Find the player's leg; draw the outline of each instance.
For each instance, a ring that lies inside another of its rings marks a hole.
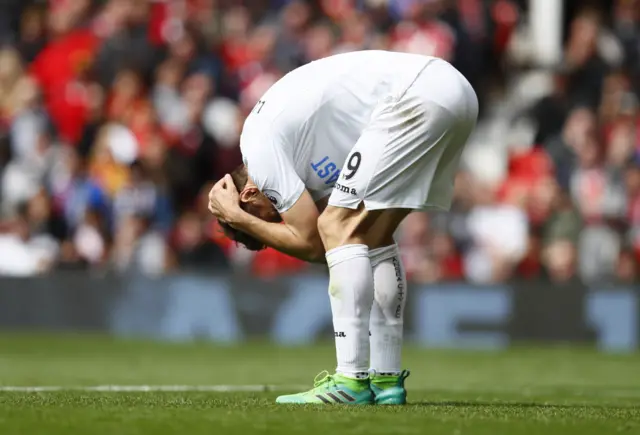
[[[369,257],[372,265],[374,284],[374,300],[370,320],[370,373],[375,373],[379,376],[398,376],[401,372],[401,353],[403,337],[404,310],[407,298],[407,285],[405,271],[398,247],[395,242],[393,235],[386,234],[386,238],[369,243]],[[393,225],[383,214],[370,230],[370,234],[375,235],[383,234],[388,226]]]
[[[401,360],[403,341],[404,311],[408,295],[408,290],[404,268],[397,248],[395,244],[376,249],[370,250],[370,255],[374,278],[374,299],[370,319],[370,383],[378,404],[406,404],[406,391],[404,387],[404,380],[410,372],[402,370]]]
[[[389,140],[389,126],[381,122],[373,122],[363,133],[347,158],[339,178],[329,199],[329,204],[320,216],[318,222],[318,227],[325,249],[330,278],[329,292],[332,310],[335,335],[337,360],[337,373],[348,378],[365,380],[368,387],[369,356],[370,352],[369,335],[370,314],[374,299],[373,275],[368,246],[371,242],[372,235],[369,231],[380,217],[387,214],[385,210],[367,210],[363,201],[363,195]],[[383,120],[388,118],[393,109],[393,102],[377,108],[371,119]]]
[[[398,305],[392,299],[399,298],[393,256],[373,264],[369,261],[371,272],[366,272],[365,252],[390,245],[390,240],[398,225],[412,209],[448,209],[453,191],[453,181],[463,146],[474,125],[477,112],[475,96],[460,76],[446,64],[443,70],[455,77],[451,80],[443,79],[443,83],[449,82],[453,84],[442,101],[425,100],[422,87],[430,88],[434,85],[428,80],[418,80],[414,89],[390,108],[382,109],[351,152],[327,207],[319,219],[319,231],[327,252],[327,261],[330,267],[332,305],[335,326],[351,325],[351,339],[336,341],[338,372],[359,372],[364,365],[368,334],[364,327],[367,317],[374,319],[372,359],[372,368],[378,371],[389,370],[373,377],[370,384],[376,395],[376,403],[402,404],[407,399],[403,381],[409,373],[399,371],[403,320],[394,317],[404,315],[404,302]],[[339,257],[344,251],[358,254],[359,260]],[[391,347],[387,343],[395,337],[397,343]],[[377,341],[374,333],[376,326],[380,327]]]
[[[297,394],[281,396],[277,399],[278,403],[322,403],[371,404],[375,402],[369,383],[369,317],[374,298],[373,285],[373,276],[366,238],[366,228],[374,224],[376,218],[381,212],[370,214],[363,208],[359,210],[337,209],[329,205],[320,218],[318,224],[320,234],[326,235],[323,239],[327,253],[326,257],[330,275],[329,293],[332,312],[337,358],[337,367],[335,376],[324,373],[321,379],[317,379],[312,390]],[[335,239],[326,237],[327,231],[331,232],[340,237]],[[340,231],[335,230],[336,225],[342,225]],[[352,231],[344,230],[352,227]]]
[[[398,109],[397,101],[392,99],[376,109],[370,125],[365,130],[347,158],[339,179],[329,199],[329,204],[318,220],[318,228],[324,244],[330,276],[330,297],[335,333],[337,362],[336,377],[356,383],[362,388],[370,389],[368,373],[370,352],[369,331],[371,312],[374,301],[374,281],[368,246],[377,247],[392,236],[393,229],[410,211],[392,207],[367,207],[366,195],[385,187],[377,183],[371,186],[371,180],[387,166],[394,150],[388,146],[400,140],[408,140],[419,134],[417,130],[407,134],[405,128],[415,129],[420,121],[412,115],[412,123],[396,116]],[[371,231],[377,222],[389,221],[390,230],[388,236],[380,231]]]
[[[406,402],[406,392],[403,381],[409,374],[401,370],[401,355],[403,336],[403,320],[406,297],[406,281],[403,268],[393,236],[398,226],[411,210],[405,209],[370,211],[361,208],[357,210],[329,206],[319,221],[319,230],[327,250],[327,257],[330,268],[331,286],[330,297],[336,330],[346,329],[347,333],[336,337],[337,372],[350,376],[363,370],[370,355],[371,379],[370,386],[376,395],[376,403],[393,404],[402,404]],[[346,262],[346,267],[332,266],[332,254],[350,246],[370,246],[369,259],[370,275],[355,267],[353,263]]]
[[[408,289],[405,272],[401,257],[393,236],[387,234],[386,238],[374,244],[370,244],[369,256],[371,261],[374,278],[374,299],[370,319],[370,383],[378,404],[401,404],[406,403],[406,391],[404,387],[404,380],[410,372],[402,370],[401,358],[403,341],[404,312],[408,294]],[[380,234],[390,225],[381,216],[370,230],[370,234]]]
[[[366,211],[358,192],[365,192],[367,178],[374,170],[376,157],[384,148],[386,138],[377,136],[374,129],[363,134],[348,159],[342,174],[328,202],[339,192],[343,195],[339,203],[348,207],[332,205],[327,206],[318,221],[318,229],[323,239],[329,271],[329,297],[331,304],[336,345],[337,367],[335,375],[326,378],[330,381],[317,385],[312,391],[289,396],[280,396],[277,401],[283,403],[307,403],[311,396],[326,396],[325,388],[329,388],[330,392],[337,389],[345,390],[357,400],[347,403],[373,403],[374,399],[369,384],[369,321],[374,298],[373,278],[367,238],[368,231],[385,211]],[[369,145],[373,140],[375,147],[367,147],[368,152],[367,159],[363,160],[358,144]],[[351,180],[352,187],[345,191],[340,183]],[[358,171],[358,177],[352,177]]]
[[[404,308],[406,303],[408,290],[404,267],[393,234],[385,234],[384,228],[394,225],[393,220],[397,220],[402,217],[404,213],[398,217],[388,213],[382,213],[367,232],[366,243],[369,247],[369,257],[373,273],[374,298],[370,318],[369,334],[370,350],[370,376],[374,374],[374,388],[379,385],[387,386],[392,385],[397,385],[402,373],[401,356],[403,340]],[[384,400],[388,403],[404,402],[406,398],[405,390],[397,391],[395,395],[388,388]],[[321,211],[327,207],[326,201]]]
[[[363,404],[374,403],[374,398],[369,381],[369,356],[370,352],[369,339],[370,314],[374,301],[374,278],[367,245],[388,244],[398,223],[408,214],[410,210],[383,210],[370,212],[361,207],[357,209],[328,206],[317,223],[327,251],[327,261],[330,273],[330,286],[329,290],[335,334],[337,365],[336,375],[324,374],[316,383],[312,390],[298,394],[282,396],[276,400],[280,403],[329,403],[342,402],[350,404]],[[385,223],[390,226],[388,230],[379,223]],[[375,234],[369,230],[376,228]]]
[[[370,370],[378,374],[391,375],[399,375],[401,371],[401,351],[403,339],[403,331],[404,311],[407,295],[407,284],[403,266],[401,262],[397,246],[390,245],[382,248],[370,250],[370,258],[373,272],[374,294],[374,301],[370,318]]]
[[[369,331],[371,308],[374,302],[374,277],[369,256],[370,230],[383,215],[395,214],[398,222],[406,215],[407,211],[394,212],[389,210],[370,212],[363,208],[355,209],[328,206],[318,221],[319,231],[327,252],[326,256],[330,277],[330,287],[329,291],[334,323],[338,373],[357,379],[366,379],[368,375],[370,350]]]

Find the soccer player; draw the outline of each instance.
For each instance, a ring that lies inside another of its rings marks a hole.
[[[393,235],[401,221],[413,210],[449,210],[454,178],[463,147],[476,123],[478,108],[477,97],[467,80],[450,64],[438,58],[381,51],[360,51],[333,56],[307,64],[287,74],[265,93],[245,122],[240,142],[244,165],[218,182],[211,190],[208,209],[221,221],[229,236],[255,250],[267,246],[309,261],[326,261],[330,275],[329,291],[335,335],[337,363],[336,374],[321,373],[310,391],[278,397],[277,403],[405,404],[406,400],[404,381],[409,372],[401,368],[404,310],[407,294],[406,278]]]

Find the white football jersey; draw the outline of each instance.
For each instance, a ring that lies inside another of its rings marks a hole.
[[[290,72],[271,87],[259,101],[245,122],[240,141],[243,160],[251,177],[261,191],[272,201],[280,213],[292,207],[306,188],[316,201],[329,194],[338,178],[346,158],[367,125],[375,108],[386,99],[399,97],[434,58],[418,55],[380,51],[361,51],[336,55],[313,62]]]

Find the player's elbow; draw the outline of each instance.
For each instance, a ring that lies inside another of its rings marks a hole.
[[[325,255],[325,251],[324,247],[320,241],[314,242],[309,243],[306,249],[307,254],[305,259],[309,262],[314,263],[326,263]]]
[[[314,252],[309,256],[308,261],[312,263],[322,264],[326,264],[326,259],[324,250],[321,251],[315,252]]]

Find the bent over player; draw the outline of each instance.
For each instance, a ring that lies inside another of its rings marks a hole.
[[[478,108],[477,97],[467,80],[450,64],[437,58],[381,51],[362,51],[333,56],[307,64],[286,75],[265,93],[245,122],[241,138],[244,165],[217,183],[210,192],[209,209],[220,220],[229,236],[255,250],[267,246],[309,261],[326,261],[330,274],[329,292],[335,333],[337,364],[336,374],[321,373],[310,391],[278,397],[278,403],[405,404],[404,380],[409,374],[401,368],[404,310],[407,294],[404,271],[393,236],[399,224],[413,210],[450,209],[454,179],[463,147],[476,123]]]

